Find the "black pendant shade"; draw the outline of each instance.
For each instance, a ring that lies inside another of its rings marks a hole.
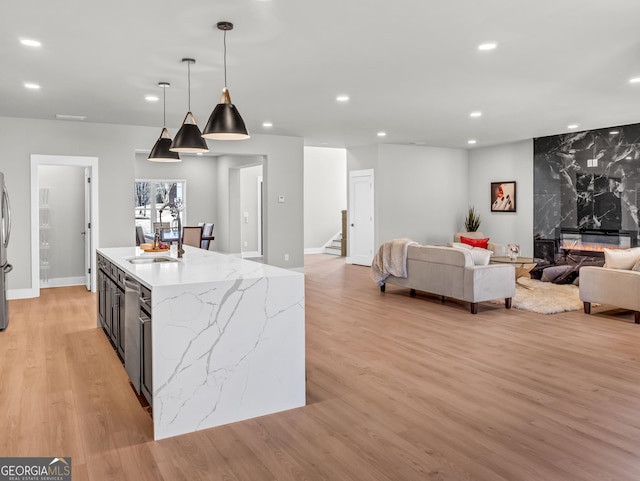
[[[202,137],[209,139],[220,140],[242,140],[250,138],[244,122],[239,112],[231,101],[228,89],[225,88],[222,95],[221,102],[216,106],[209,119],[203,131]]]
[[[198,153],[204,153],[209,151],[206,141],[202,136],[202,134],[196,123],[195,119],[192,113],[188,112],[179,131],[176,134],[170,148],[171,152]],[[189,118],[193,119],[193,123],[187,122]]]
[[[206,141],[202,136],[202,133],[198,127],[196,120],[191,111],[190,78],[190,65],[195,63],[195,59],[189,58],[183,58],[181,62],[187,63],[188,71],[188,111],[184,119],[181,127],[177,133],[170,147],[171,152],[196,153],[204,153],[209,151]]]
[[[181,160],[179,154],[180,153],[170,151],[170,147],[172,142],[167,129],[163,128],[161,135],[153,147],[147,160],[158,162],[177,162]]]
[[[163,128],[160,136],[152,148],[148,158],[149,161],[160,162],[177,162],[181,161],[179,154],[176,152],[172,152],[169,150],[172,142],[170,135],[166,127],[166,89],[171,85],[167,82],[159,82],[159,87],[163,88]]]
[[[217,29],[224,31],[224,87],[220,102],[214,109],[203,131],[202,137],[207,139],[222,140],[242,140],[250,138],[243,119],[238,111],[231,101],[229,91],[227,87],[226,42],[226,33],[233,29],[233,23],[226,21],[217,22]]]

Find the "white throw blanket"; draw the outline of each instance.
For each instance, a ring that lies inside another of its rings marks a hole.
[[[401,238],[388,241],[383,243],[379,248],[372,262],[370,274],[372,279],[379,286],[383,285],[386,278],[390,275],[402,278],[407,278],[407,254],[409,246],[417,243],[407,238]]]

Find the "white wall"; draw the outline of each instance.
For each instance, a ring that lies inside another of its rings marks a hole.
[[[48,210],[50,227],[40,235],[47,235],[48,247],[49,268],[47,274],[48,282],[42,283],[42,287],[76,284],[80,278],[80,284],[84,284],[85,268],[84,262],[85,248],[85,238],[80,233],[86,230],[84,226],[84,167],[41,165],[38,169],[40,188],[49,188],[49,203]]]
[[[408,237],[422,244],[443,244],[451,241],[453,236],[462,222],[467,206],[468,160],[466,151],[461,149],[449,149],[420,146],[410,146],[386,144],[379,144],[376,148],[367,147],[347,150],[348,171],[374,168],[375,222],[375,243],[376,248],[384,241],[395,238]]]
[[[462,149],[451,149],[420,146],[407,146],[383,144],[380,148],[378,170],[375,174],[375,191],[380,201],[377,206],[377,221],[378,241],[382,241],[398,237],[408,237],[422,244],[445,244],[450,241],[467,208],[467,197],[468,167],[467,152]]]
[[[469,205],[474,205],[482,220],[480,230],[495,242],[503,244],[518,243],[524,256],[533,256],[533,144],[532,139],[520,142],[470,150],[384,144],[349,149],[347,153],[348,170],[375,169],[375,245],[379,246],[385,240],[401,237],[408,237],[420,243],[443,244],[450,242],[453,234],[464,229],[464,219]],[[517,181],[517,213],[491,213],[490,208],[490,182]]]
[[[249,140],[238,142],[213,142],[208,145],[216,151],[223,152],[228,155],[264,155],[263,173],[263,187],[264,191],[263,216],[266,231],[263,241],[265,263],[286,268],[302,269],[304,265],[303,244],[303,138],[293,137],[258,135],[253,134]],[[279,203],[277,198],[283,194],[287,202]],[[285,254],[289,255],[289,261],[284,260]],[[218,203],[218,211],[223,210],[222,206]],[[219,176],[218,185],[222,184]]]
[[[529,139],[524,141],[490,147],[474,149],[469,151],[469,204],[474,205],[481,217],[481,223],[480,230],[493,241],[502,244],[516,243],[520,245],[522,256],[533,257],[533,141]],[[516,180],[516,212],[490,212],[490,182],[511,181]]]
[[[346,149],[310,147],[304,147],[304,248],[309,249],[315,249],[322,248],[336,233],[341,231],[341,211],[347,209],[347,154]]]
[[[157,139],[159,128],[119,125],[0,117],[0,130],[3,140],[3,153],[0,159],[0,171],[4,172],[12,203],[13,224],[8,256],[15,269],[7,276],[8,289],[31,289],[30,154],[43,154],[97,157],[99,174],[99,217],[100,227],[98,247],[111,247],[132,245],[134,240],[133,187],[135,176],[135,151],[149,150]],[[210,148],[215,151],[248,155],[265,154],[270,168],[265,177],[267,235],[265,239],[265,262],[289,268],[303,268],[303,140],[296,137],[253,135],[250,140],[239,142],[209,142]],[[284,204],[277,204],[277,194],[286,194],[288,201]],[[289,262],[284,262],[284,253],[289,253]]]

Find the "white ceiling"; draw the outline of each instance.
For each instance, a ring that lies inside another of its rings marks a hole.
[[[162,100],[154,104],[144,100],[145,94],[163,95],[156,83],[167,80],[172,86],[167,92],[167,124],[173,136],[187,111],[187,69],[180,59],[193,56],[197,62],[191,68],[192,109],[202,129],[223,88],[223,34],[214,27],[219,20],[233,21],[235,29],[227,34],[228,82],[231,95],[251,133],[303,136],[306,145],[344,147],[377,143],[423,143],[433,146],[467,148],[468,139],[477,139],[477,147],[566,132],[568,124],[577,123],[580,130],[640,122],[640,84],[629,84],[629,78],[640,77],[640,0],[391,0],[188,0],[183,2],[162,0],[61,0],[53,1],[23,0],[5,5],[0,16],[0,116],[51,119],[57,114],[86,115],[88,122],[157,126],[159,135],[162,122]],[[42,48],[27,48],[18,43],[21,37],[41,40]],[[478,43],[495,40],[498,49],[486,52],[477,51]],[[42,86],[38,91],[25,90],[23,82],[36,82]],[[351,101],[341,104],[334,100],[338,94],[348,94]],[[475,109],[484,112],[479,120],[468,117]],[[267,130],[261,125],[270,120],[275,126]],[[388,132],[384,140],[375,136],[378,131]]]

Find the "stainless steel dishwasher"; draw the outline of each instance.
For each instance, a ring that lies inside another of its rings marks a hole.
[[[140,394],[141,384],[141,348],[140,344],[141,334],[139,315],[139,301],[141,294],[141,287],[138,281],[132,277],[125,275],[125,352],[124,356],[125,368],[132,384],[138,394]]]

